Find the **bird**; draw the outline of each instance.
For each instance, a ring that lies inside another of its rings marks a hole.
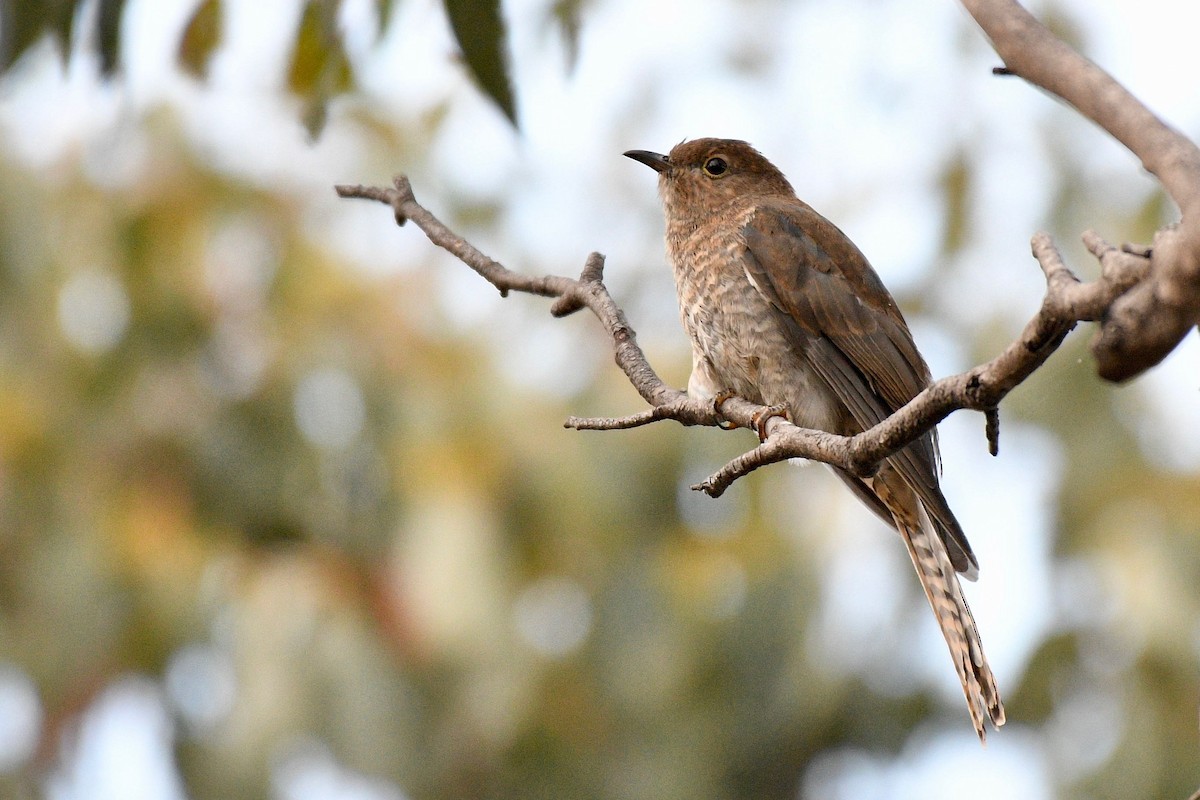
[[[746,141],[705,137],[679,143],[666,154],[632,149],[623,155],[656,170],[666,226],[666,251],[673,272],[683,325],[692,343],[692,369],[686,389],[689,397],[717,404],[734,395],[765,407],[767,415],[782,415],[798,426],[854,436],[885,419],[930,384],[931,374],[893,297],[857,246],[836,226],[799,198],[782,172]],[[997,730],[1006,720],[1000,693],[957,575],[976,581],[979,564],[939,485],[940,459],[935,430],[885,459],[872,477],[861,477],[834,465],[832,469],[859,501],[900,534],[951,654],[976,734],[986,744],[985,719]],[[755,417],[760,439],[766,436],[765,416]]]

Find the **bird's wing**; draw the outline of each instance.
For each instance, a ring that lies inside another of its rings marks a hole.
[[[744,262],[748,278],[781,314],[810,363],[844,403],[858,424],[865,429],[877,424],[917,395],[929,383],[929,372],[894,301],[861,252],[838,228],[798,199],[760,205],[742,228],[747,250]],[[891,459],[898,471],[915,490],[941,533],[956,569],[972,578],[978,565],[961,528],[941,493],[936,476],[938,456],[935,433],[918,439]]]

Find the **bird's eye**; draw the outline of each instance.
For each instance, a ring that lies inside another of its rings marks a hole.
[[[711,177],[718,177],[726,172],[728,168],[727,162],[722,157],[712,157],[705,162],[703,166],[704,172]]]

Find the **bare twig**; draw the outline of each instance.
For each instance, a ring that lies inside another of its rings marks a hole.
[[[1111,300],[1144,273],[1146,258],[1113,247],[1092,233],[1084,241],[1104,265],[1104,273],[1096,282],[1083,284],[1067,269],[1048,235],[1040,232],[1032,239],[1032,249],[1047,279],[1045,301],[1018,338],[994,359],[967,372],[936,381],[880,424],[851,438],[799,427],[776,415],[766,422],[767,439],[694,487],[716,497],[740,477],[761,466],[796,457],[822,461],[864,476],[872,474],[881,461],[921,436],[956,409],[981,410],[987,417],[990,449],[995,452],[998,429],[997,407],[1004,396],[1046,361],[1078,320],[1095,318]],[[663,383],[636,343],[635,333],[603,283],[603,257],[593,252],[578,279],[555,276],[531,277],[510,270],[477,250],[417,202],[407,179],[400,176],[392,188],[337,186],[341,197],[370,199],[392,206],[398,224],[412,219],[433,243],[449,251],[499,289],[502,295],[515,291],[553,297],[552,313],[561,316],[586,307],[597,316],[613,341],[615,360],[651,408],[623,418],[568,418],[566,427],[582,430],[620,430],[669,419],[688,425],[730,425],[752,429],[763,407],[734,396],[722,401],[718,410],[712,403],[697,401]]]
[[[512,271],[483,254],[463,238],[452,231],[416,201],[408,177],[396,176],[393,188],[341,185],[334,187],[340,197],[370,199],[392,206],[399,226],[411,219],[424,232],[431,242],[453,254],[499,290],[502,296],[515,291],[556,298],[551,310],[557,316],[564,316],[585,307],[591,310],[600,320],[613,339],[615,359],[640,395],[654,407],[674,405],[684,415],[684,408],[690,411],[692,424],[715,424],[716,414],[710,409],[706,414],[694,404],[689,404],[686,395],[665,385],[649,364],[636,341],[636,334],[603,284],[603,256],[598,253],[589,255],[579,280],[558,276],[533,277]]]
[[[999,452],[999,435],[1000,421],[998,408],[984,410],[986,420],[985,427],[985,433],[989,446],[989,453],[993,456],[997,456]]]
[[[997,74],[1015,74],[1061,98],[1126,146],[1160,182],[1182,212],[1179,225],[1162,229],[1156,235],[1148,264],[1138,270],[1141,275],[1090,317],[1100,323],[1091,345],[1101,377],[1117,381],[1129,379],[1160,362],[1200,320],[1200,148],[1156,116],[1104,71],[1063,43],[1013,0],[962,0],[964,6],[991,40],[1004,65]]]

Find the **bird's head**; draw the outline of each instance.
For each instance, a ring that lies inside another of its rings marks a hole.
[[[710,213],[740,198],[760,198],[779,195],[794,197],[792,188],[782,173],[751,145],[739,140],[704,138],[679,143],[667,155],[641,150],[626,151],[624,155],[650,167],[659,173],[659,185],[667,217],[688,217]]]

